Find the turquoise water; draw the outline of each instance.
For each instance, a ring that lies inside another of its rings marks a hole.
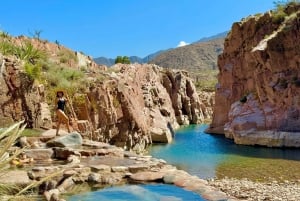
[[[117,187],[106,188],[102,190],[98,191],[91,192],[83,194],[75,195],[69,198],[68,201],[188,201],[205,201],[198,194],[191,192],[175,186],[169,185],[158,184],[156,185],[128,185]]]
[[[179,129],[176,133],[174,141],[170,144],[154,145],[149,149],[151,155],[157,158],[161,158],[181,169],[188,171],[191,174],[196,175],[202,178],[210,178],[215,176],[215,171],[218,165],[232,157],[237,156],[263,158],[276,158],[294,160],[300,160],[300,149],[285,149],[247,146],[234,144],[232,140],[224,138],[223,136],[205,134],[204,131],[207,127],[207,125],[194,125]]]

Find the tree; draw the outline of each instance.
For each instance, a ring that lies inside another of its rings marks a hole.
[[[40,30],[35,30],[34,33],[33,33],[29,31],[29,34],[34,38],[35,38],[40,41],[40,37],[42,32],[44,31]]]
[[[125,56],[123,58],[123,64],[130,64],[130,61],[129,57]]]
[[[131,63],[129,58],[130,57],[126,56],[121,57],[123,56],[117,56],[117,58],[115,60],[115,64],[119,63],[126,64],[130,64]]]
[[[115,64],[119,63],[123,63],[123,57],[121,56],[117,56],[117,58],[115,60]]]

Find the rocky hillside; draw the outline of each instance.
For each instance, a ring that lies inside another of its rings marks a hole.
[[[149,62],[167,68],[183,69],[194,72],[205,69],[217,69],[217,59],[218,55],[222,53],[223,49],[224,38],[214,39],[209,41],[196,43],[178,48],[167,51],[160,54]]]
[[[276,10],[260,15],[252,16],[241,22],[234,23],[231,31],[225,41],[224,49],[224,53],[219,57],[218,64],[220,72],[218,78],[219,82],[216,91],[216,103],[214,109],[213,121],[208,130],[209,133],[224,133],[226,137],[233,138],[235,142],[239,144],[260,145],[279,147],[283,146],[292,147],[300,147],[300,134],[299,130],[300,120],[300,105],[299,101],[300,91],[300,42],[299,38],[300,34],[300,7],[299,3],[290,3],[285,6],[279,5]]]
[[[74,52],[62,46],[38,39],[28,38],[23,36],[17,37],[10,37],[7,33],[0,33],[0,64],[1,68],[0,81],[1,85],[0,92],[0,103],[1,107],[0,114],[0,127],[7,126],[13,122],[25,119],[28,127],[32,128],[39,127],[52,127],[52,121],[48,103],[53,103],[55,90],[63,88],[67,91],[71,89],[69,85],[74,81],[79,81],[78,76],[84,73],[80,71],[87,71],[104,70],[105,66],[99,66],[94,63],[92,59],[78,52]],[[78,85],[74,85],[76,88]]]
[[[107,142],[129,149],[141,151],[152,142],[168,142],[172,140],[173,131],[180,125],[202,122],[211,115],[204,107],[209,102],[202,102],[199,98],[193,83],[187,72],[178,70],[166,70],[153,64],[115,65],[107,70],[105,66],[100,66],[94,63],[91,58],[77,52],[72,51],[62,46],[37,39],[22,37],[15,38],[2,33],[0,47],[0,60],[1,72],[0,81],[1,85],[0,94],[0,128],[24,118],[29,128],[55,128],[55,96],[56,90],[65,90],[70,103],[67,109],[68,116],[72,117],[72,128],[80,131],[83,136],[99,141]]]

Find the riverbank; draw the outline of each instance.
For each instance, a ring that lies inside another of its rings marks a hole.
[[[72,133],[57,137],[28,137],[20,141],[21,145],[26,146],[26,144],[40,144],[39,148],[24,149],[24,153],[22,157],[28,159],[26,164],[18,165],[13,169],[9,169],[0,179],[0,183],[10,185],[20,185],[24,186],[36,182],[40,182],[38,189],[35,193],[39,193],[45,197],[47,201],[64,201],[63,196],[69,192],[75,185],[87,184],[95,189],[100,189],[106,186],[114,186],[129,183],[152,183],[171,184],[194,192],[205,199],[213,201],[222,200],[236,200],[232,197],[227,195],[216,188],[209,185],[207,181],[191,175],[186,172],[166,163],[164,160],[155,158],[151,156],[139,155],[108,144],[84,139],[77,133]],[[0,197],[1,200],[15,199],[13,195]],[[14,147],[10,152],[20,149],[20,147]]]
[[[296,201],[300,200],[300,180],[294,182],[288,181],[281,183],[276,181],[270,182],[254,182],[247,179],[243,179],[223,178],[225,179],[215,180],[213,179],[208,181],[208,184],[215,187],[228,194],[242,200],[253,201],[268,201],[266,200],[275,201]]]

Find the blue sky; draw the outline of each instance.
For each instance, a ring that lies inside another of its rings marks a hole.
[[[15,36],[20,35],[26,35],[37,30],[42,30],[41,37],[50,41],[58,40],[62,44],[75,50],[81,51],[94,57],[103,56],[115,58],[118,55],[128,55],[145,56],[156,51],[177,46],[181,40],[188,43],[196,41],[203,37],[210,36],[230,29],[232,23],[250,15],[272,9],[274,0],[6,0],[1,2],[0,23],[0,30],[6,31]]]

